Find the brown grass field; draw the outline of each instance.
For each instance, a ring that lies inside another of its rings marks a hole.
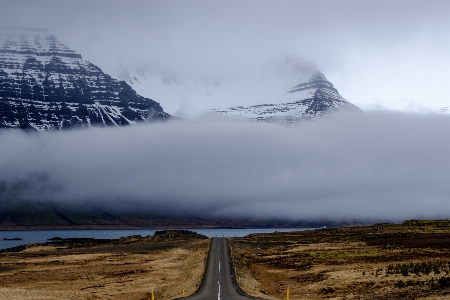
[[[286,289],[290,288],[290,299],[428,299],[426,300],[450,299],[450,221],[412,221],[399,224],[377,224],[370,226],[344,227],[297,232],[266,234],[256,234],[241,238],[230,239],[233,260],[241,288],[249,294],[266,299],[286,299]],[[151,299],[151,291],[154,291],[155,299],[170,299],[181,298],[183,289],[187,297],[199,287],[199,280],[203,275],[210,240],[187,236],[167,236],[160,237],[131,237],[118,242],[94,245],[72,245],[32,246],[23,251],[0,253],[0,299]]]
[[[398,224],[377,224],[370,226],[364,226],[323,229],[299,232],[264,234],[255,234],[239,239],[230,239],[234,263],[240,286],[250,294],[266,299],[286,299],[286,290],[290,288],[290,299],[434,299],[450,299],[450,221],[420,221],[413,220]]]
[[[76,247],[72,248],[51,246],[40,246],[32,247],[20,252],[0,253],[0,299],[75,299],[79,300],[88,299],[151,299],[151,291],[154,290],[155,299],[173,299],[181,296],[183,288],[186,295],[192,294],[199,286],[199,280],[203,275],[209,243],[209,239],[183,238],[170,239],[132,238],[123,241],[119,244],[110,244],[88,247]]]

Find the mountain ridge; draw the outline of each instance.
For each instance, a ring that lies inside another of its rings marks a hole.
[[[291,122],[310,119],[325,114],[337,111],[361,111],[361,109],[343,98],[338,91],[313,62],[300,58],[289,58],[277,59],[267,64],[262,64],[256,72],[250,71],[244,74],[238,74],[234,77],[219,76],[213,74],[190,77],[164,68],[157,64],[143,65],[134,67],[121,65],[116,76],[127,82],[142,94],[156,93],[163,104],[175,114],[180,113],[184,115],[196,116],[207,113],[215,113],[227,117],[269,121],[286,121]]]
[[[126,82],[117,80],[106,74],[97,66],[83,59],[81,55],[70,49],[58,41],[56,37],[44,29],[8,28],[0,28],[0,127],[42,130],[57,130],[80,127],[101,126],[119,126],[154,120],[164,120],[170,117],[157,102],[139,95]]]
[[[327,80],[324,74],[317,70],[315,70],[303,81],[287,90],[287,93],[292,95],[294,101],[275,104],[263,104],[244,107],[244,106],[233,107],[226,109],[213,109],[211,111],[227,117],[240,118],[262,121],[282,121],[293,122],[310,119],[326,114],[339,111],[361,111],[361,109],[344,99],[339,93],[332,83]]]

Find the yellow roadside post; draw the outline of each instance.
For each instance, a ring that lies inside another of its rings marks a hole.
[[[246,292],[246,288],[247,288],[245,284],[244,286],[244,292]]]
[[[286,300],[290,300],[290,289],[288,286],[286,294]]]
[[[151,291],[151,300],[155,300],[154,297],[154,293],[152,289]]]
[[[258,296],[258,290],[256,288],[255,295]]]
[[[182,293],[182,297],[186,296],[185,295],[185,290],[183,288]]]

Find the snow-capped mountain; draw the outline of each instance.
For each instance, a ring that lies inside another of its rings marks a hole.
[[[40,130],[92,126],[116,126],[130,124],[151,119],[166,119],[170,117],[157,102],[139,95],[125,81],[119,81],[104,73],[95,65],[83,59],[81,55],[63,45],[51,34],[44,29],[0,28],[0,127],[34,128]]]
[[[360,109],[343,98],[336,89],[318,69],[314,63],[301,59],[286,59],[271,64],[252,74],[246,74],[242,77],[218,78],[207,76],[195,78],[182,76],[178,74],[165,71],[161,68],[122,68],[116,76],[126,81],[143,95],[148,95],[150,91],[156,94],[158,99],[170,113],[175,114],[179,108],[189,115],[196,115],[213,112],[228,117],[275,121],[293,121],[309,119],[327,113],[338,111],[360,111]]]
[[[227,117],[243,118],[270,121],[286,121],[290,122],[313,118],[324,114],[339,111],[356,111],[360,109],[340,96],[338,92],[322,73],[316,70],[302,82],[291,88],[287,91],[286,99],[292,99],[288,102],[273,104],[264,104],[248,106],[247,107],[241,106],[234,107],[222,110],[216,109],[211,111],[213,111]]]

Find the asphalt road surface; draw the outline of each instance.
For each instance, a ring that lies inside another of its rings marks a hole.
[[[251,297],[242,292],[236,283],[231,262],[228,244],[226,238],[212,238],[210,248],[205,275],[202,283],[197,293],[189,297],[184,298],[182,299],[197,300],[230,300],[261,299],[259,298]]]

